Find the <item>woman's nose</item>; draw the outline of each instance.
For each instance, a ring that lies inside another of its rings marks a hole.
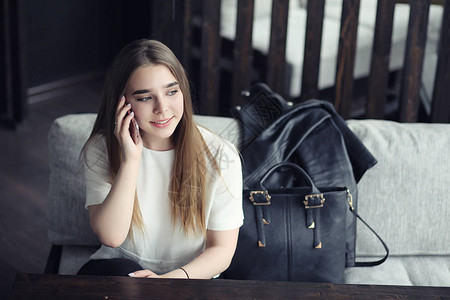
[[[163,100],[162,97],[157,97],[155,103],[154,101],[155,105],[153,111],[154,114],[160,114],[166,111],[167,111],[167,109],[166,105]]]

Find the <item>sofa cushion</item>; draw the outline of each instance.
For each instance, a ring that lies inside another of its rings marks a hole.
[[[378,164],[366,172],[358,185],[359,191],[358,212],[381,236],[389,246],[392,255],[450,255],[450,206],[448,202],[450,187],[450,124],[399,123],[390,121],[374,120],[348,120],[348,125],[351,129],[378,160]],[[357,231],[357,244],[356,251],[357,255],[383,255],[383,249],[372,233],[359,223]]]
[[[437,286],[450,286],[450,256],[394,256],[388,258],[382,265],[371,267],[354,267],[345,269],[345,283],[352,284],[371,284],[392,285]]]

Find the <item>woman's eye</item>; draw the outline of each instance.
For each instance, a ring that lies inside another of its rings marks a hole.
[[[135,99],[138,101],[147,101],[152,99],[152,97],[150,96],[146,97]]]
[[[172,96],[176,94],[178,91],[179,90],[171,90],[173,91],[169,91],[167,94],[168,96]]]

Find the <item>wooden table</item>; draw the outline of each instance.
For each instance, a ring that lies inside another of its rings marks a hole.
[[[273,282],[230,280],[216,279],[212,280],[150,279],[98,276],[78,276],[18,273],[9,295],[9,299],[102,299],[106,300],[117,299],[315,299],[319,298],[334,299],[450,299],[450,287],[424,287],[369,285],[342,285],[319,283]]]

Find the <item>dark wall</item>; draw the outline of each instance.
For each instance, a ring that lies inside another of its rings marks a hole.
[[[74,76],[100,70],[105,70],[120,49],[131,40],[150,36],[151,24],[151,1],[139,0],[130,1],[122,0],[66,0],[62,1],[50,0],[25,0],[25,11],[26,31],[27,86],[32,87]]]

